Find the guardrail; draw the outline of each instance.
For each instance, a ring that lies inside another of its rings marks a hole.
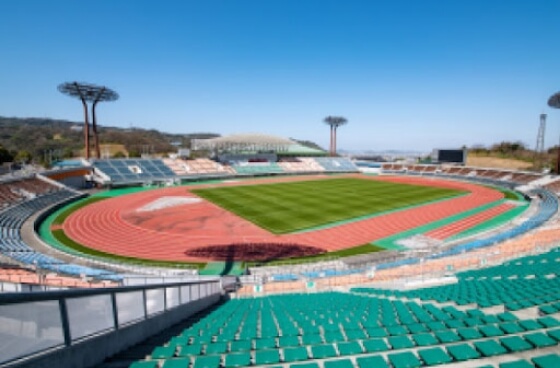
[[[174,310],[180,309],[212,296],[216,296],[214,302],[221,293],[220,279],[204,281],[101,289],[46,291],[39,293],[13,293],[0,295],[0,366],[15,364],[18,360],[43,353],[55,349],[74,347],[94,337],[113,334],[112,338],[122,339],[124,334],[119,331]],[[147,336],[133,336],[139,341]],[[117,351],[102,353],[107,356]],[[197,305],[199,310],[206,306]],[[124,346],[131,344],[129,340]],[[113,343],[106,341],[105,345]]]

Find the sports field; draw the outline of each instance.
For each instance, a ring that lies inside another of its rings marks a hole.
[[[313,228],[333,223],[376,214],[401,208],[457,196],[465,193],[464,191],[442,188],[351,178],[340,178],[338,179],[316,180],[282,183],[237,186],[191,190],[197,195],[252,222],[257,225],[275,234],[284,234]]]

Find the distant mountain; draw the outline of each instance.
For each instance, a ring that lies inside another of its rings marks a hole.
[[[44,118],[28,118],[0,117],[0,146],[8,150],[14,156],[19,152],[28,151],[37,163],[48,157],[71,157],[80,155],[84,145],[83,122],[76,122]],[[121,128],[105,126],[98,126],[100,144],[122,144],[132,157],[141,153],[160,153],[175,152],[178,147],[190,148],[190,137],[211,137],[220,135],[212,133],[173,134],[138,128]]]

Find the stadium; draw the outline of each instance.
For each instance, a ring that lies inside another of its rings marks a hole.
[[[74,160],[56,169],[7,178],[2,181],[0,297],[0,367],[41,367],[46,366],[159,368],[250,367],[395,367],[560,367],[560,269],[558,203],[560,176],[542,173],[441,163],[429,164],[361,161],[306,147],[285,138],[260,134],[241,134],[195,141],[192,148],[212,153],[205,158],[160,157]]]

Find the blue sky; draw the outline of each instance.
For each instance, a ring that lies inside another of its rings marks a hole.
[[[477,144],[490,144],[504,140],[521,140],[534,149],[540,113],[549,113],[546,146],[557,144],[560,134],[560,110],[549,109],[545,101],[560,88],[559,1],[493,0],[447,1],[438,0],[354,1],[301,0],[147,1],[138,0],[56,1],[1,0],[0,9],[0,116],[45,117],[83,121],[81,103],[57,92],[59,83],[75,80],[105,85],[119,92],[120,100],[98,106],[99,123],[110,126],[153,128],[173,133],[212,132],[223,134],[257,132],[311,140],[328,147],[329,134],[321,119],[329,115],[344,115],[350,123],[339,130],[338,148],[358,150],[427,150]]]

